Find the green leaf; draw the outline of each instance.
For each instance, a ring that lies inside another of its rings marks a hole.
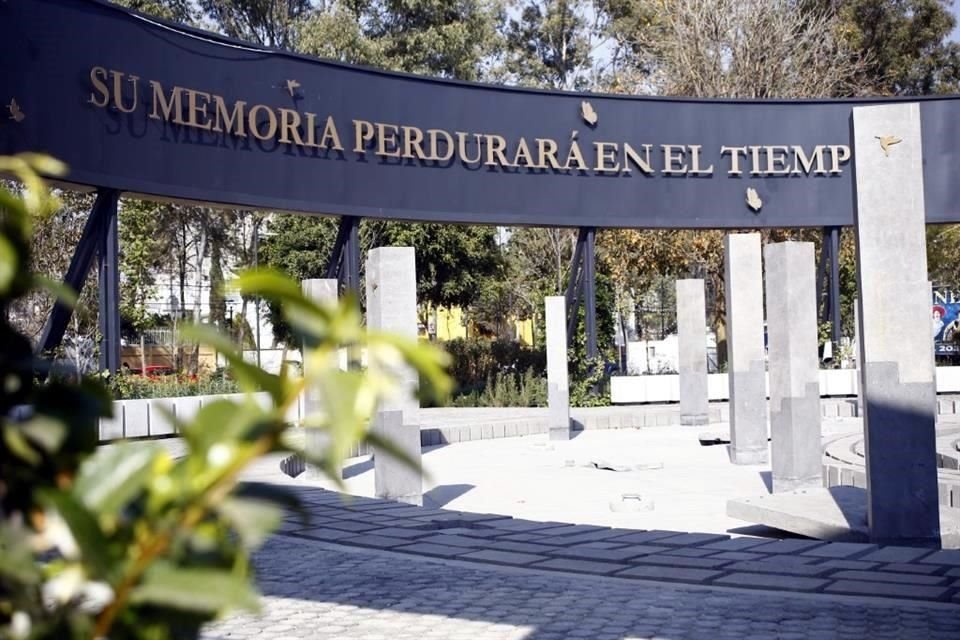
[[[146,604],[201,613],[215,614],[228,609],[239,608],[254,610],[258,609],[258,595],[247,579],[236,576],[228,571],[209,568],[182,568],[167,562],[156,562],[146,573],[142,582],[131,592],[131,603]]]
[[[183,426],[182,434],[191,445],[192,449],[198,452],[205,452],[218,443],[233,444],[239,441],[248,441],[260,434],[263,427],[270,426],[262,409],[249,396],[243,403],[230,400],[218,400],[203,406],[192,422]]]
[[[272,502],[259,499],[238,497],[233,496],[224,499],[216,507],[217,512],[228,522],[237,533],[246,548],[252,549],[261,545],[277,527],[281,521],[283,513],[282,509]]]
[[[39,584],[42,580],[41,565],[35,561],[26,532],[22,529],[16,529],[5,522],[0,528],[0,575],[8,577],[24,585],[32,585]]]
[[[20,265],[19,255],[14,246],[4,235],[0,235],[0,294],[8,292],[10,287],[14,280]]]
[[[69,286],[63,283],[44,276],[35,274],[33,277],[34,285],[38,288],[47,292],[54,296],[58,301],[70,307],[74,307],[77,303],[78,297],[77,293]]]
[[[299,495],[283,485],[261,482],[239,482],[232,495],[243,498],[250,498],[270,502],[288,511],[299,513],[301,516],[308,517],[309,513],[306,509]]]
[[[41,490],[38,496],[40,503],[56,510],[66,523],[80,551],[83,562],[92,576],[97,579],[108,579],[112,568],[108,552],[109,544],[94,515],[74,496],[65,492],[56,490]]]
[[[365,442],[372,446],[382,450],[389,456],[397,460],[410,468],[423,474],[424,473],[420,462],[411,457],[406,451],[399,447],[391,441],[381,435],[371,431],[365,436]]]
[[[6,446],[18,457],[32,466],[38,465],[41,459],[39,454],[34,450],[16,425],[5,423],[2,430],[3,440]]]
[[[192,325],[182,328],[181,333],[185,337],[210,346],[223,355],[231,365],[232,373],[241,385],[245,386],[248,391],[255,391],[262,390],[268,392],[273,399],[275,404],[282,404],[284,400],[284,393],[285,389],[279,376],[271,374],[244,360],[231,340],[211,326],[199,325]]]
[[[40,414],[17,426],[27,438],[48,453],[53,453],[59,450],[67,436],[67,428],[63,423],[52,417]]]
[[[157,446],[131,443],[122,443],[114,445],[101,447],[81,465],[73,490],[74,495],[90,509],[99,515],[116,514],[141,492],[150,478],[152,463],[160,451]]]

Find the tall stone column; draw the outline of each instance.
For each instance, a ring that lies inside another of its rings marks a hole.
[[[736,464],[762,464],[768,462],[767,421],[763,321],[763,296],[761,262],[761,242],[759,233],[744,234],[728,234],[725,239],[726,324],[728,339],[728,363],[730,430],[730,458]]]
[[[372,329],[385,331],[415,340],[418,334],[415,261],[415,253],[413,247],[381,247],[369,250],[366,265],[367,326]],[[418,384],[417,373],[411,368],[405,366],[398,370],[401,389],[397,397],[384,403],[381,407],[382,411],[403,411],[403,425],[419,426],[419,402],[415,394]]]
[[[366,263],[366,284],[367,324],[369,329],[386,331],[413,339],[417,338],[415,253],[412,247],[380,247],[369,251]],[[383,401],[373,426],[375,430],[399,447],[417,463],[421,460],[419,417],[419,401],[415,395],[418,384],[417,372],[408,366],[400,365],[396,372],[400,380],[399,394]],[[422,480],[419,473],[407,467],[384,451],[374,448],[375,496],[415,504],[422,504]]]
[[[927,272],[920,109],[916,102],[852,108],[856,188],[855,226],[858,260],[861,389],[864,416],[868,511],[872,540],[879,543],[938,544],[940,531],[935,444],[936,395],[930,327],[930,301]]]
[[[338,283],[336,279],[306,279],[301,281],[302,290],[305,296],[321,305],[332,305],[338,302]],[[305,449],[313,457],[321,456],[326,449],[329,441],[329,434],[323,431],[308,428],[305,432]],[[309,385],[304,388],[303,399],[303,416],[308,417],[319,412],[322,408],[323,401],[319,389],[314,386]],[[334,360],[327,362],[316,362],[304,352],[303,364],[305,377],[311,373],[312,368],[321,367],[337,367],[338,363]],[[321,475],[320,469],[310,464],[310,475],[315,477]]]
[[[676,281],[676,299],[679,359],[679,381],[680,419],[681,425],[703,425],[709,423],[707,363],[706,352],[706,320],[704,283],[703,279],[682,279]]]
[[[563,296],[547,296],[545,301],[546,347],[548,387],[548,425],[550,440],[569,440],[572,436],[569,402],[567,347],[565,299]]]
[[[769,380],[772,487],[774,493],[822,487],[822,460],[818,352],[818,337],[815,278],[815,246],[808,242],[781,242],[764,247]]]

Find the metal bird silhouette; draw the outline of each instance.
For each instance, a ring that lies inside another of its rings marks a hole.
[[[746,193],[746,204],[755,212],[759,212],[763,204],[762,200],[754,188],[747,188]]]
[[[879,140],[882,149],[886,157],[889,157],[889,148],[894,145],[902,142],[902,139],[895,136],[875,136],[875,138]]]
[[[25,119],[25,115],[18,104],[15,99],[11,99],[11,100],[7,107],[10,113],[9,118],[13,120],[18,123]]]
[[[291,97],[294,97],[295,91],[301,86],[299,82],[295,80],[286,80],[286,88],[289,93]]]
[[[588,125],[592,126],[596,124],[598,120],[598,115],[591,105],[588,101],[581,101],[581,114],[583,119]]]

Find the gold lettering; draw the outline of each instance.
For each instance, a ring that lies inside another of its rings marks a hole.
[[[184,90],[180,87],[174,87],[171,91],[169,101],[165,98],[162,86],[158,81],[149,81],[153,90],[152,106],[152,110],[148,117],[154,119],[172,121],[178,124],[183,124],[181,116],[182,112],[181,93]]]
[[[649,175],[654,173],[650,161],[650,154],[652,145],[643,143],[642,147],[644,151],[644,155],[643,159],[629,143],[624,143],[624,151],[625,159],[622,172],[629,174],[631,171],[629,164],[631,162],[644,173]]]
[[[504,154],[506,147],[506,141],[502,136],[496,135],[486,135],[487,155],[487,160],[484,164],[487,166],[495,166],[498,164],[505,167],[511,166]]]
[[[214,106],[214,118],[212,130],[217,132],[224,131],[240,137],[246,137],[244,122],[244,112],[246,105],[246,101],[237,101],[233,103],[232,110],[228,111],[225,101],[220,95],[212,95]]]
[[[111,70],[110,73],[113,78],[113,99],[114,105],[121,113],[131,113],[136,109],[138,102],[138,84],[139,76],[129,75],[128,80],[133,86],[133,100],[132,105],[128,108],[124,107],[123,100],[122,80],[125,74],[122,72]]]
[[[304,143],[299,131],[301,120],[300,114],[293,110],[279,107],[278,111],[280,115],[280,133],[279,140],[281,143],[303,145]]]
[[[316,142],[316,114],[311,112],[305,112],[304,114],[306,118],[306,125],[305,129],[306,133],[306,140],[303,146],[318,148],[319,146]]]
[[[577,165],[576,168],[580,171],[587,171],[588,167],[584,161],[578,142],[573,140],[570,147],[566,161],[563,168],[567,170],[571,169],[571,162],[575,161]]]
[[[419,128],[412,126],[404,126],[401,128],[404,142],[404,150],[403,157],[406,158],[426,160],[427,157],[422,147],[422,143],[424,139],[423,133]]]
[[[762,147],[758,145],[748,146],[751,156],[751,175],[763,175],[763,172],[760,168],[760,151]]]
[[[604,142],[595,142],[594,145],[596,156],[596,162],[595,171],[600,172],[617,172],[620,168],[617,158],[618,145],[616,143]]]
[[[248,129],[255,138],[266,141],[275,137],[277,130],[278,124],[276,116],[273,110],[268,106],[261,104],[257,104],[252,107],[247,114],[248,122]],[[266,122],[267,126],[266,132],[261,131],[257,121],[258,112],[266,112],[267,118]]]
[[[325,123],[324,129],[319,146],[326,148],[331,148],[337,151],[343,151],[343,147],[340,140],[339,134],[332,116],[328,116]]]
[[[843,145],[829,145],[828,147],[831,157],[831,165],[830,174],[838,174],[842,172],[839,165],[844,162],[848,161],[850,158],[850,150],[849,146]]]
[[[711,175],[714,170],[712,163],[707,169],[700,169],[700,159],[701,145],[689,145],[691,160],[690,169],[688,173],[691,175]]]
[[[104,82],[107,76],[107,70],[102,67],[96,66],[90,69],[90,80],[97,92],[101,94],[101,101],[97,99],[94,93],[90,94],[89,102],[95,106],[103,108],[109,103],[109,90],[107,86]]]
[[[209,115],[207,111],[208,105],[211,97],[209,93],[201,92],[190,89],[186,89],[188,107],[187,114],[188,118],[186,124],[193,127],[207,130],[211,130],[211,124],[208,119]]]
[[[785,146],[767,146],[765,150],[766,154],[766,175],[788,175],[790,172],[790,168],[786,166],[786,155],[789,149]]]
[[[374,130],[373,126],[370,122],[362,120],[353,120],[354,128],[354,139],[355,143],[354,148],[354,152],[365,154],[366,143],[372,139],[374,134]]]
[[[687,168],[684,162],[686,149],[685,145],[673,145],[667,144],[661,146],[664,157],[664,169],[660,172],[667,175],[683,175],[687,173]],[[675,166],[677,163],[682,163],[678,166]]]
[[[804,174],[809,175],[815,161],[816,163],[815,175],[827,174],[823,164],[823,155],[824,145],[819,145],[815,146],[812,154],[808,157],[801,146],[796,145],[792,147],[794,158],[794,167],[791,173],[795,175]]]
[[[380,123],[376,123],[377,135],[377,155],[392,157],[400,157],[400,150],[397,144],[396,134],[398,133],[398,127],[394,125]],[[392,146],[388,151],[388,145]]]
[[[542,139],[538,138],[536,141],[538,145],[538,149],[539,165],[544,168],[550,167],[557,170],[563,169],[557,160],[556,155],[558,147],[556,142],[551,139]]]
[[[479,134],[473,134],[477,150],[475,158],[468,158],[467,149],[467,141],[469,134],[465,132],[456,132],[458,147],[458,154],[461,161],[467,164],[480,164],[482,157],[482,145],[483,137]]]
[[[451,159],[455,151],[453,139],[446,131],[438,129],[428,129],[427,136],[429,141],[430,155],[430,160],[441,162],[445,162]],[[446,148],[445,152],[443,156],[439,153],[438,146],[438,137],[443,137]]]
[[[530,150],[525,138],[521,137],[514,156],[513,164],[517,166],[524,166],[532,168],[544,168],[543,166],[536,163],[533,158]]]
[[[721,146],[721,156],[730,153],[731,157],[731,167],[727,175],[734,175],[738,176],[742,174],[739,163],[741,153],[745,155],[747,150],[747,147],[735,147]]]

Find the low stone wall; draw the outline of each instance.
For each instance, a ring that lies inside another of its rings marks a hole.
[[[665,375],[615,376],[611,378],[611,403],[616,404],[628,404],[674,402],[679,402],[679,374],[667,374]],[[824,369],[819,372],[820,393],[822,397],[849,397],[858,395],[858,373],[856,369]],[[960,393],[960,367],[937,367],[937,392],[941,394]],[[710,401],[729,400],[729,392],[727,374],[709,374],[708,379],[708,396]]]
[[[837,486],[850,486],[866,488],[865,463],[862,452],[862,435],[849,435],[837,439],[827,444],[824,449],[823,464],[823,486],[827,488]],[[943,507],[960,509],[960,473],[958,469],[960,454],[956,449],[957,441],[960,437],[960,424],[955,428],[944,429],[938,436],[937,456],[939,504]],[[960,402],[951,401],[949,405],[952,411]],[[942,403],[938,408],[947,408]]]

